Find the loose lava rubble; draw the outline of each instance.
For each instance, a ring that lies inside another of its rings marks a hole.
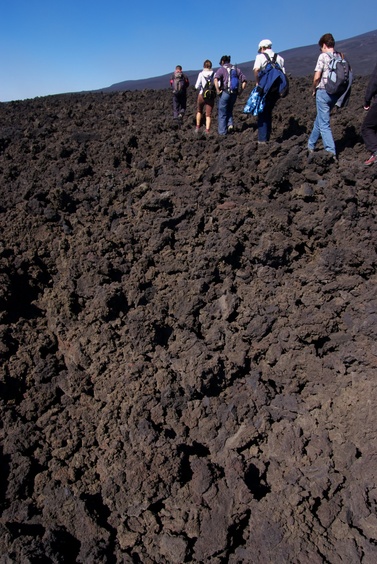
[[[377,559],[377,441],[376,437],[377,311],[376,241],[377,167],[362,164],[368,156],[360,136],[363,94],[369,77],[356,78],[349,106],[331,117],[340,160],[333,164],[320,147],[310,161],[305,146],[315,115],[314,99],[310,96],[311,77],[291,80],[291,94],[276,106],[272,142],[266,147],[257,146],[256,118],[241,113],[251,87],[236,102],[236,133],[224,139],[218,136],[216,114],[209,139],[194,136],[196,93],[190,88],[187,115],[181,128],[174,127],[169,90],[61,95],[0,104],[1,235],[0,248],[1,414],[0,551],[2,563],[200,563],[375,563]]]

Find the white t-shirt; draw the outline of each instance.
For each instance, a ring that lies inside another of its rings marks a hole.
[[[268,61],[266,57],[263,53],[259,53],[256,57],[253,69],[255,70],[259,70],[263,68],[267,65]],[[284,63],[284,59],[279,55],[277,55],[277,61],[276,61],[280,66],[284,73],[285,73]],[[271,49],[266,49],[265,53],[267,53],[271,59],[273,58],[275,54],[273,50]]]

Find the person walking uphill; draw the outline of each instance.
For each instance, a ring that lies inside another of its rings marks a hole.
[[[196,126],[195,132],[199,134],[204,108],[205,110],[205,120],[206,124],[205,133],[209,134],[211,122],[211,117],[216,95],[216,91],[214,85],[214,72],[212,69],[212,62],[208,59],[203,62],[203,70],[199,72],[195,86],[195,90],[199,90],[197,101]]]
[[[327,33],[321,37],[318,43],[321,51],[316,64],[313,80],[313,95],[316,99],[317,114],[312,131],[309,137],[308,146],[309,152],[313,152],[320,137],[322,138],[324,149],[330,153],[336,158],[336,150],[330,124],[330,113],[337,101],[339,97],[338,95],[328,94],[326,90],[326,84],[329,72],[329,65],[335,52],[335,40],[331,33]]]
[[[361,133],[367,149],[371,154],[364,164],[369,165],[377,162],[377,64],[376,64],[369,81],[365,94],[364,109],[368,112],[362,124]],[[373,105],[371,105],[372,99],[375,97]]]
[[[276,103],[280,96],[278,88],[273,85],[266,95],[263,111],[258,116],[258,143],[266,144],[270,139],[272,124],[272,113]],[[253,69],[256,82],[256,86],[258,86],[259,82],[260,73],[267,65],[269,61],[275,61],[280,67],[284,74],[285,73],[284,60],[280,55],[274,53],[272,49],[272,42],[268,39],[263,39],[258,46],[258,53],[255,60]]]
[[[188,77],[184,74],[182,70],[182,66],[177,65],[174,72],[171,77],[170,82],[171,87],[173,92],[173,119],[181,121],[183,117],[186,110],[187,98],[187,89],[189,85],[189,81]]]
[[[227,55],[223,55],[220,61],[220,68],[215,72],[214,82],[217,93],[219,97],[218,106],[218,134],[224,136],[234,130],[233,110],[239,91],[240,84],[243,90],[246,85],[246,77],[239,68],[231,65],[231,57]]]

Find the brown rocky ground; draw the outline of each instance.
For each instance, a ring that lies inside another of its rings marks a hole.
[[[181,563],[185,562],[236,563],[374,563],[377,559],[377,498],[376,391],[377,345],[376,240],[377,166],[364,167],[366,153],[359,135],[366,78],[356,80],[350,105],[332,118],[340,159],[332,164],[320,150],[309,163],[305,145],[315,112],[308,79],[292,79],[291,94],[276,107],[273,141],[264,151],[256,146],[255,118],[241,114],[246,94],[237,102],[235,135],[220,140],[215,125],[209,139],[193,137],[195,93],[190,91],[188,116],[181,130],[172,127],[170,91],[55,96],[0,105],[1,235],[0,249],[1,413],[0,559],[1,563]]]

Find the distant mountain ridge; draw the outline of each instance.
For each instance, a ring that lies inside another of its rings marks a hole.
[[[371,73],[377,61],[377,29],[348,39],[336,41],[336,49],[343,52],[350,62],[352,66],[355,76],[365,76]],[[307,76],[313,73],[315,64],[318,54],[318,45],[316,44],[282,51],[279,53],[284,57],[287,73],[294,77]],[[134,90],[155,89],[158,90],[168,88],[171,72],[164,75],[144,79],[123,81],[99,90],[103,92]],[[237,62],[250,81],[254,77],[252,72],[254,60],[246,62]],[[191,84],[195,81],[200,69],[185,71],[190,80]]]

